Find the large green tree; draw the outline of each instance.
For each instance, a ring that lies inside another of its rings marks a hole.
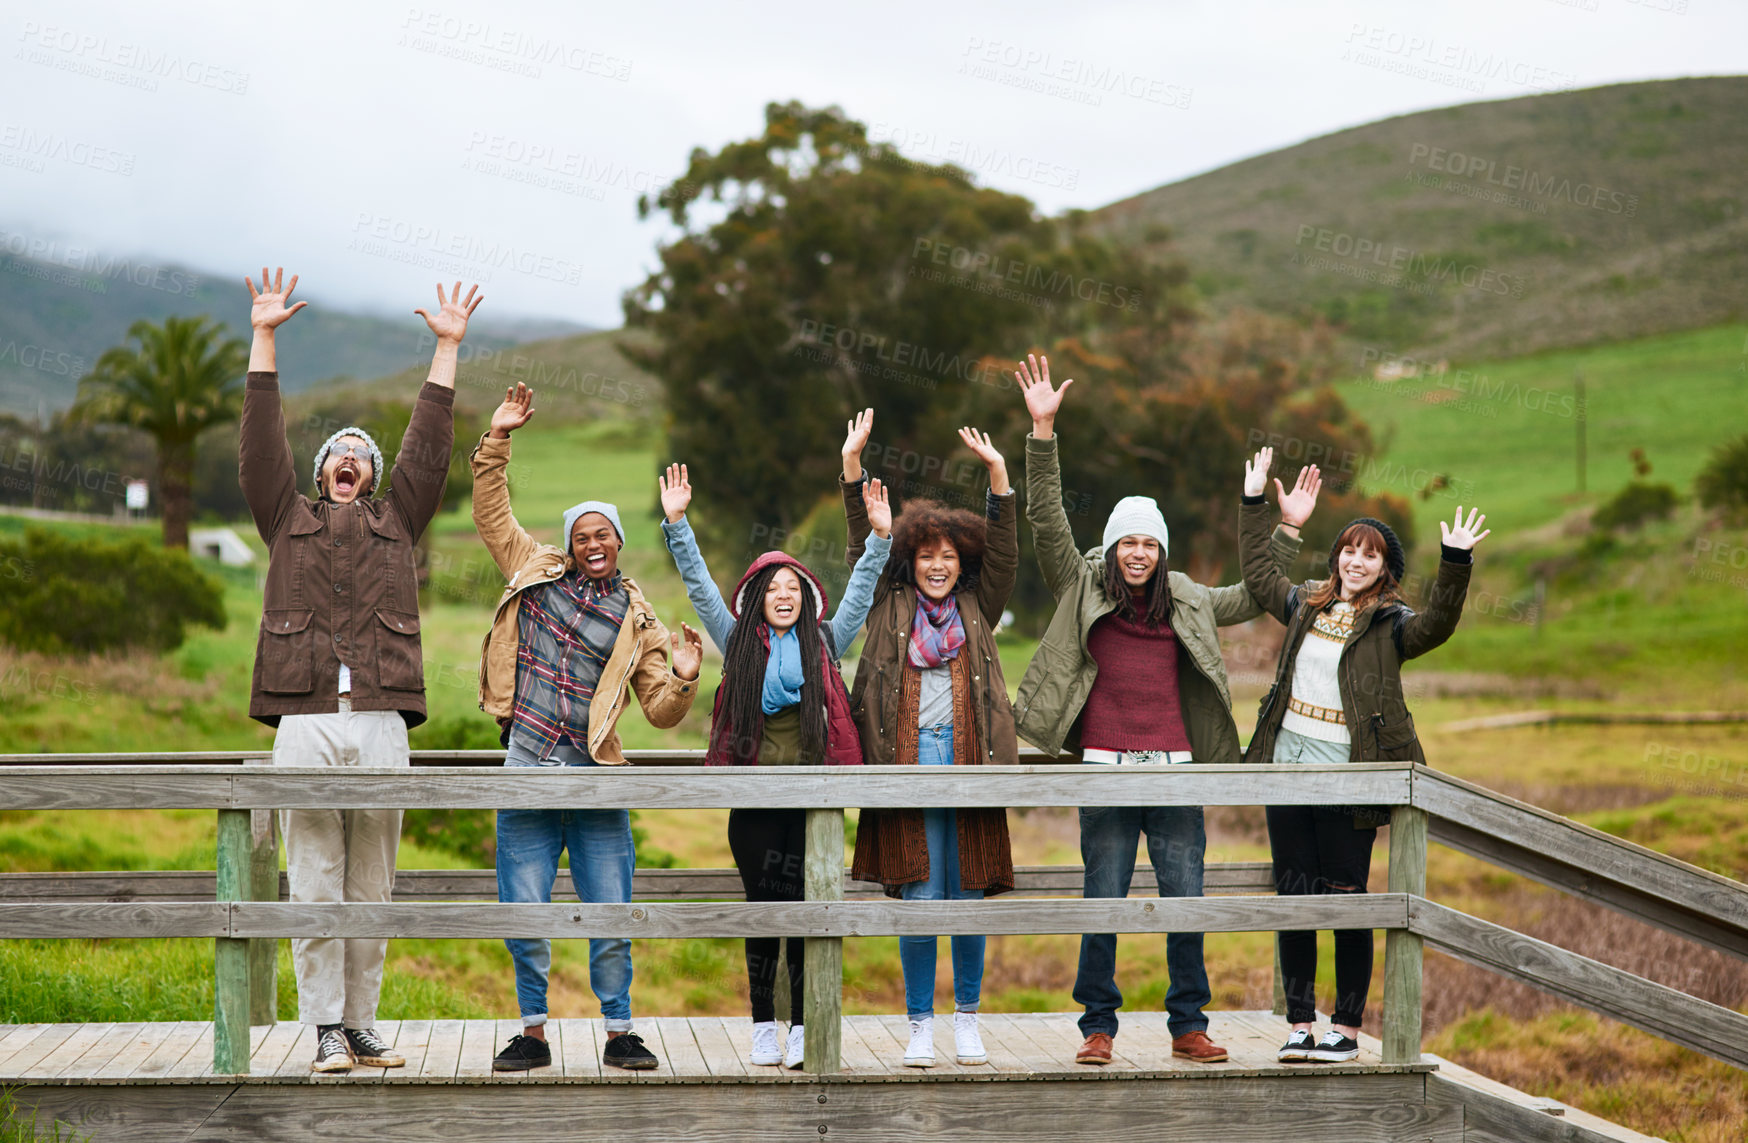
[[[127,337],[136,344],[116,346],[101,354],[91,374],[82,379],[71,416],[82,423],[124,425],[147,433],[155,442],[165,547],[187,549],[197,438],[208,429],[238,419],[241,405],[248,346],[240,339],[224,337],[224,327],[210,318],[168,316],[159,326],[142,319],[129,328]]]

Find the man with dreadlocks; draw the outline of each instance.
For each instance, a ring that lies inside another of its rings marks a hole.
[[[688,626],[670,636],[635,583],[617,568],[624,537],[615,505],[587,500],[565,511],[560,546],[538,543],[512,514],[507,477],[512,433],[533,417],[533,391],[520,382],[510,387],[470,459],[474,478],[473,517],[477,530],[507,581],[482,652],[479,704],[500,723],[508,767],[626,765],[616,725],[632,691],[652,727],[675,727],[691,709],[701,662],[702,638]],[[549,902],[561,855],[569,852],[571,881],[579,899],[590,904],[630,902],[636,853],[627,809],[540,808],[498,811],[496,860],[500,902]],[[602,1009],[606,1039],[601,1062],[631,1071],[654,1069],[660,1062],[633,1030],[631,941],[621,938],[590,938],[590,982]],[[513,960],[522,1029],[493,1060],[496,1071],[523,1071],[552,1064],[545,1032],[551,949],[547,939],[505,939]]]
[[[286,434],[276,370],[276,329],[308,303],[286,304],[299,279],[285,286],[281,269],[270,282],[265,267],[259,289],[250,279],[252,339],[240,434],[240,485],[269,556],[249,715],[276,728],[271,762],[280,766],[408,766],[407,730],[426,721],[414,546],[443,501],[452,447],[454,387],[459,349],[471,313],[484,297],[460,296],[459,281],[434,313],[419,309],[438,341],[427,379],[419,392],[384,496],[373,499],[383,473],[383,455],[366,431],[350,425],[329,437],[314,458],[315,501],[300,493]],[[348,1071],[354,1063],[395,1068],[405,1063],[374,1031],[387,940],[379,938],[297,938],[292,943],[301,1021],[319,1029],[312,1071]],[[401,821],[401,810],[305,809],[281,811],[292,902],[388,902],[391,898]]]
[[[659,480],[666,541],[699,618],[724,656],[723,679],[716,696],[706,765],[859,765],[862,753],[837,659],[861,629],[872,601],[875,582],[890,549],[891,515],[886,495],[877,482],[867,495],[874,536],[853,571],[836,615],[827,618],[828,599],[819,579],[799,561],[778,550],[760,555],[740,578],[727,604],[711,577],[685,514],[692,495],[687,466],[671,465]],[[734,809],[729,816],[728,841],[749,901],[802,900],[806,826],[804,809]],[[775,980],[780,938],[764,937],[744,941],[753,1023],[750,1063],[801,1068],[804,1062],[803,988],[804,940],[790,937],[787,950],[791,1023],[786,1047],[780,1051],[775,1012]]]
[[[1253,619],[1263,611],[1243,584],[1210,589],[1167,567],[1169,533],[1153,498],[1125,496],[1112,511],[1099,548],[1077,552],[1063,503],[1054,420],[1070,380],[1053,390],[1046,360],[1030,357],[1015,374],[1034,423],[1027,445],[1028,517],[1035,530],[1035,551],[1057,609],[1020,685],[1017,706],[1020,734],[1052,755],[1067,747],[1091,764],[1238,763],[1241,757],[1217,628]],[[1140,837],[1145,834],[1161,897],[1203,895],[1204,820],[1200,806],[1084,807],[1079,812],[1086,898],[1120,898],[1128,895]],[[1170,986],[1165,1000],[1174,1056],[1208,1064],[1228,1059],[1228,1052],[1209,1040],[1204,1009],[1211,999],[1200,933],[1171,933],[1166,940]],[[1077,1064],[1109,1064],[1122,995],[1115,982],[1115,934],[1085,934],[1073,997],[1084,1006]],[[1288,567],[1300,547],[1296,536],[1277,530],[1264,546],[1281,568]]]

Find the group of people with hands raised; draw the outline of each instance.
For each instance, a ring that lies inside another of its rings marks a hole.
[[[1029,354],[1013,374],[1033,424],[1025,443],[1026,517],[1054,611],[1011,701],[995,637],[1019,576],[1019,508],[1003,455],[989,435],[967,425],[958,436],[989,474],[982,513],[919,498],[901,505],[860,466],[876,413],[864,408],[846,424],[841,479],[850,577],[835,611],[818,574],[780,550],[756,557],[724,596],[686,518],[693,494],[689,465],[672,463],[658,476],[662,536],[702,628],[670,631],[618,562],[626,540],[617,505],[586,498],[564,513],[559,545],[540,543],[512,514],[507,476],[512,435],[533,417],[533,390],[513,384],[472,453],[474,525],[506,581],[481,651],[479,705],[499,722],[506,767],[625,765],[616,724],[633,695],[653,727],[675,727],[689,714],[701,682],[705,634],[723,656],[704,759],[707,765],[1012,765],[1021,740],[1088,765],[1425,761],[1401,685],[1401,663],[1438,647],[1456,628],[1485,517],[1474,511],[1442,526],[1441,564],[1423,612],[1401,599],[1406,553],[1386,523],[1357,518],[1335,535],[1323,577],[1295,585],[1288,576],[1322,485],[1316,467],[1302,468],[1289,490],[1277,478],[1278,525],[1263,496],[1274,455],[1266,447],[1245,465],[1239,519],[1242,582],[1210,588],[1169,567],[1170,531],[1155,499],[1137,493],[1116,502],[1096,546],[1078,549],[1063,503],[1055,417],[1073,381],[1051,385],[1048,358]],[[442,500],[452,436],[457,350],[479,297],[456,284],[425,317],[438,345],[384,496],[374,498],[383,464],[376,442],[354,425],[333,434],[316,456],[314,499],[298,492],[278,398],[274,330],[304,306],[266,272],[250,286],[254,334],[240,445],[241,483],[270,558],[249,713],[275,727],[274,765],[407,765],[407,730],[426,718],[413,547]],[[944,807],[861,810],[850,872],[902,900],[974,900],[1013,889],[1014,871],[1005,810]],[[497,815],[499,900],[547,902],[564,853],[580,900],[629,902],[636,855],[627,810],[503,810]],[[404,1062],[374,1030],[385,940],[295,940],[300,1020],[315,1027],[315,1071]],[[1201,896],[1206,835],[1200,806],[1082,807],[1079,820],[1086,898],[1126,897],[1145,838],[1160,896]],[[399,811],[310,810],[283,814],[293,901],[385,901],[391,898]],[[1276,892],[1283,895],[1365,893],[1379,807],[1267,806]],[[1289,1030],[1281,1061],[1354,1059],[1372,970],[1372,932],[1335,933],[1335,994],[1330,1029],[1315,1036],[1316,933],[1278,934]],[[752,1065],[802,1067],[804,940],[746,939]],[[739,808],[730,812],[726,839],[749,901],[802,900],[805,810]],[[1276,674],[1247,748],[1240,744],[1217,630],[1267,613],[1286,626]],[[1171,1054],[1201,1064],[1229,1058],[1207,1034],[1211,994],[1199,932],[1167,935]],[[605,1024],[604,1064],[637,1070],[661,1063],[633,1030],[629,940],[592,938],[588,965]],[[1078,1064],[1109,1064],[1118,1032],[1115,934],[1083,935],[1073,996],[1083,1008]],[[522,1026],[493,1061],[502,1072],[547,1066],[549,941],[508,939]],[[910,1037],[903,1065],[933,1067],[937,937],[899,938]],[[967,1066],[988,1061],[978,1024],[986,939],[951,937],[954,1058]],[[865,627],[852,685],[839,663]],[[776,1023],[777,988],[788,988],[788,1034]]]

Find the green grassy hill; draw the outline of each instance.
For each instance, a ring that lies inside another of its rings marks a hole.
[[[1101,209],[1093,216],[1111,234],[1138,238],[1153,226],[1170,226],[1204,293],[1217,309],[1234,305],[1325,314],[1383,349],[1502,356],[1715,324],[1748,314],[1748,205],[1740,173],[1748,157],[1748,76],[1636,83],[1466,105],[1402,116],[1331,134],[1150,191]]]

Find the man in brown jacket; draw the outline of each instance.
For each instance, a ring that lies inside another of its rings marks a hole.
[[[453,401],[458,349],[477,299],[474,288],[461,300],[459,281],[434,313],[418,309],[438,341],[431,368],[419,394],[384,496],[373,498],[381,479],[382,455],[366,432],[351,426],[332,435],[315,457],[316,500],[301,494],[286,434],[276,371],[275,329],[307,303],[286,306],[298,278],[282,289],[283,270],[270,281],[264,268],[259,289],[249,279],[253,335],[240,431],[240,484],[269,556],[249,715],[277,729],[271,762],[280,766],[408,766],[407,730],[426,720],[414,545],[442,503],[453,442]],[[405,1063],[374,1031],[387,940],[307,938],[292,941],[301,1021],[319,1029],[312,1071],[347,1071],[354,1063],[390,1067]],[[392,890],[402,811],[331,808],[281,811],[293,902],[388,902]]]
[[[520,383],[510,388],[472,456],[474,523],[507,582],[482,651],[480,708],[496,718],[503,730],[507,767],[626,765],[616,725],[632,691],[653,727],[677,726],[695,699],[702,655],[702,636],[687,626],[670,636],[633,580],[619,572],[618,557],[625,542],[616,506],[587,500],[565,512],[561,546],[537,543],[511,512],[506,472],[511,453],[510,434],[533,416],[532,391]],[[621,809],[541,808],[498,811],[496,859],[500,902],[549,902],[561,855],[569,852],[571,880],[580,900],[590,903],[630,902],[635,858],[628,811]],[[604,1018],[604,1065],[644,1071],[660,1063],[632,1029],[630,940],[590,938],[590,979]],[[551,943],[544,939],[505,939],[512,957],[523,1028],[494,1059],[494,1071],[522,1071],[552,1063],[545,1033]]]

